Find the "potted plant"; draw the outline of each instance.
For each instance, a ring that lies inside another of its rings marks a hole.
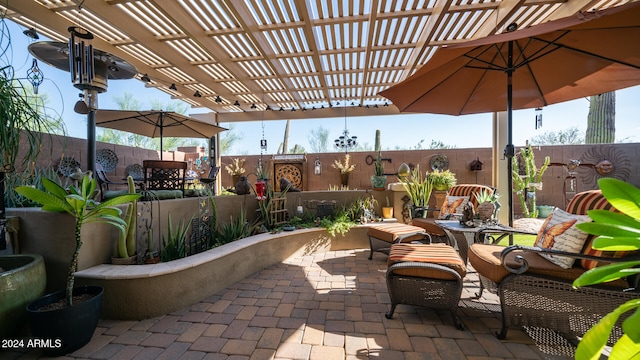
[[[125,231],[126,223],[120,216],[122,212],[115,205],[123,204],[139,198],[139,194],[122,195],[99,203],[93,199],[97,185],[96,180],[84,175],[79,189],[74,186],[65,189],[49,179],[43,179],[44,191],[27,186],[16,187],[16,192],[42,205],[42,210],[68,213],[75,218],[75,248],[69,263],[67,278],[66,289],[45,295],[27,306],[33,338],[56,339],[55,346],[44,351],[49,356],[58,356],[74,351],[89,342],[98,322],[102,300],[103,288],[96,286],[87,286],[74,288],[75,274],[77,270],[78,258],[82,244],[81,233],[82,226],[86,223],[93,222],[110,224],[118,228],[121,233]],[[74,301],[82,298],[86,301]]]
[[[245,172],[244,166],[246,161],[245,159],[233,158],[231,163],[224,166],[226,170],[232,177],[232,186],[235,187],[241,175],[243,175]]]
[[[587,222],[576,225],[579,229],[593,235],[599,235],[592,243],[593,249],[607,251],[640,251],[640,189],[623,181],[613,178],[600,178],[598,183],[603,195],[620,213],[607,210],[589,210],[588,214],[594,222]],[[599,358],[607,342],[614,324],[626,312],[634,311],[622,324],[622,328],[625,334],[614,344],[608,357],[612,359],[626,359],[635,358],[640,352],[640,298],[625,302],[603,318],[587,332],[581,340],[576,350],[576,359],[594,359]],[[637,257],[633,260],[615,263],[598,267],[587,271],[574,281],[573,286],[578,287],[594,285],[633,275],[638,276],[640,263]]]
[[[475,197],[478,205],[476,210],[476,214],[479,220],[484,221],[490,220],[495,218],[497,214],[497,210],[499,209],[499,204],[498,202],[499,196],[494,192],[489,191],[483,188],[480,192],[474,193],[474,197]]]
[[[443,170],[435,169],[427,175],[431,180],[436,191],[446,191],[450,188],[457,184],[457,180],[455,174],[448,170]]]
[[[337,160],[339,159],[334,160],[334,164],[332,164],[332,167],[340,171],[341,177],[341,185],[346,186],[348,185],[349,173],[355,169],[356,165],[354,164],[350,164],[350,155],[346,152],[343,161]]]
[[[387,178],[384,174],[384,164],[381,157],[381,133],[379,129],[377,129],[375,137],[375,144],[376,158],[374,162],[374,175],[371,176],[371,183],[374,190],[384,190],[386,186]]]
[[[410,198],[412,203],[412,208],[410,213],[412,218],[422,217],[426,219],[429,200],[433,189],[433,183],[428,172],[423,177],[418,164],[416,166],[409,176],[404,177],[404,176],[399,177],[399,180]]]

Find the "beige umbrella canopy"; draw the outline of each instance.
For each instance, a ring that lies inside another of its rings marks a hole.
[[[636,2],[594,13],[580,13],[574,16],[542,24],[521,30],[507,29],[512,31],[440,49],[421,69],[404,81],[380,93],[391,101],[403,112],[419,112],[457,115],[490,112],[507,111],[508,144],[504,154],[510,159],[516,154],[512,142],[512,110],[537,107],[602,93],[640,84],[640,3]],[[512,187],[511,176],[508,176],[508,188]],[[509,207],[512,208],[512,196],[509,196]],[[507,169],[511,174],[511,160]],[[512,224],[512,212],[508,222]]]
[[[96,126],[119,130],[154,138],[160,138],[160,149],[162,155],[162,141],[163,137],[210,138],[214,135],[227,129],[193,118],[175,112],[154,110],[147,111],[119,110],[98,110],[96,114]]]

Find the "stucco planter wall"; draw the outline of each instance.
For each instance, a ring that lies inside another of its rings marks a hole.
[[[331,237],[323,228],[304,229],[274,234],[262,234],[242,239],[202,253],[169,262],[150,265],[139,265],[123,266],[104,264],[80,271],[76,275],[78,285],[98,285],[105,288],[102,318],[136,320],[154,317],[169,313],[191,305],[212,295],[254,273],[294,255],[304,255],[333,250],[368,248],[366,233],[367,227],[363,226],[351,230],[344,236]]]

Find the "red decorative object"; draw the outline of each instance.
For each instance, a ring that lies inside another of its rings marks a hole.
[[[263,181],[257,181],[255,185],[255,188],[257,197],[256,197],[258,201],[266,200],[266,183]]]

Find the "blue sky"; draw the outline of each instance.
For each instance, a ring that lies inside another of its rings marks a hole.
[[[383,149],[415,147],[422,139],[427,147],[432,139],[461,148],[492,147],[491,113],[477,115],[453,116],[426,114],[347,118],[350,135],[356,135],[361,143],[374,144],[375,129],[381,129]],[[543,108],[543,127],[535,131],[534,125],[535,113],[533,109],[514,111],[513,137],[515,146],[524,145],[527,139],[545,132],[562,130],[574,126],[585,132],[587,123],[588,99],[583,98],[572,101],[553,105]],[[46,80],[40,87],[40,92],[49,96],[49,103],[64,119],[70,136],[86,139],[86,116],[74,113],[73,108],[80,92],[72,86],[69,73],[39,63]],[[640,86],[616,91],[616,138],[640,143]],[[143,105],[149,107],[149,99],[157,99],[164,103],[171,101],[170,96],[154,88],[146,88],[142,82],[135,80],[115,80],[108,83],[108,91],[98,96],[98,109],[117,109],[113,98],[125,92],[136,94]],[[329,130],[329,142],[341,135],[344,128],[345,118],[291,121],[289,147],[298,144],[310,151],[308,138],[311,130],[321,127]],[[17,76],[24,77],[31,64],[32,59],[26,48],[32,41],[21,33],[25,29],[10,21],[6,21],[12,36],[12,60]],[[234,123],[234,131],[243,138],[228,155],[245,154],[259,154],[263,127],[260,122]],[[268,121],[263,124],[268,145],[267,153],[275,153],[283,139],[286,121]],[[191,108],[189,114],[210,112],[205,108]]]

